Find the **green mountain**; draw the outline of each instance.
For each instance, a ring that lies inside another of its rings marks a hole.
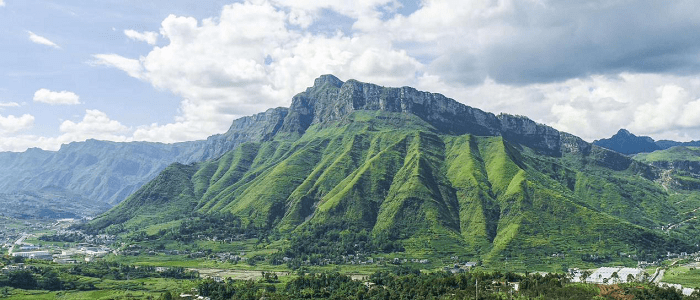
[[[276,126],[261,140],[241,144],[217,159],[198,163],[172,165],[124,201],[85,226],[87,230],[131,233],[150,228],[166,228],[192,216],[231,213],[250,226],[280,237],[299,236],[311,241],[333,242],[351,235],[366,236],[373,240],[400,244],[409,255],[467,255],[489,261],[512,259],[524,260],[563,255],[579,260],[594,259],[600,256],[617,256],[619,252],[644,254],[687,249],[698,239],[689,232],[662,231],[655,229],[683,218],[659,180],[658,170],[620,154],[589,144],[577,137],[534,122],[522,116],[495,115],[467,106],[438,94],[422,92],[409,87],[389,88],[351,80],[344,83],[330,74],[317,79],[312,87],[295,96]]]

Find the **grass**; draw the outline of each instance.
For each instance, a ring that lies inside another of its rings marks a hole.
[[[664,282],[678,284],[682,285],[683,287],[696,288],[700,288],[700,269],[684,266],[670,268],[666,271],[662,280]]]
[[[678,161],[700,161],[700,147],[677,146],[667,149],[663,150],[659,150],[649,153],[642,153],[635,155],[634,159],[646,162],[667,161],[671,162]]]

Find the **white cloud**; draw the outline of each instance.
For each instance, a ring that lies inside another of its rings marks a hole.
[[[13,115],[10,115],[6,117],[0,115],[0,135],[8,134],[8,133],[12,134],[32,127],[34,122],[34,117],[28,114],[24,114],[23,116],[17,117]]]
[[[5,4],[4,0],[0,0],[0,7],[4,7],[5,5]]]
[[[30,31],[26,31],[29,33],[29,37],[31,41],[35,43],[52,47],[56,49],[60,49],[60,46],[59,46],[53,42],[46,38],[42,36],[40,36]]]
[[[67,91],[63,91],[57,92],[43,88],[36,91],[34,95],[33,101],[38,102],[47,103],[53,105],[73,105],[80,104],[79,100],[79,96],[72,92]]]
[[[133,40],[142,41],[147,43],[150,45],[155,45],[157,41],[158,37],[158,33],[149,31],[144,32],[140,32],[133,30],[124,30],[124,34],[128,37]]]
[[[48,137],[32,135],[28,134],[24,135],[7,136],[0,138],[0,151],[23,151],[31,147],[38,147],[47,150],[58,150],[62,144],[84,141],[88,139],[93,139],[114,141],[121,142],[127,142],[132,140],[129,136],[131,129],[114,120],[111,120],[105,113],[98,110],[86,110],[85,114],[81,121],[75,122],[68,120],[63,122],[60,126],[61,135],[54,137]],[[32,126],[35,117],[29,115],[24,115],[18,118],[11,116],[7,118],[0,117],[0,133],[5,127],[7,132],[14,133]]]
[[[98,65],[114,67],[121,70],[125,72],[130,76],[137,78],[142,78],[143,74],[143,68],[139,60],[126,58],[116,54],[97,54],[93,56],[93,60],[88,63],[94,66],[100,66]]]
[[[65,121],[61,124],[59,130],[64,134],[60,137],[74,141],[78,141],[90,138],[107,140],[120,141],[126,140],[126,138],[123,134],[128,132],[128,128],[117,121],[110,119],[105,113],[98,110],[91,110],[87,109],[85,115],[81,121],[77,123],[69,120]]]
[[[694,75],[680,76],[665,74],[639,74],[623,73],[615,76],[596,75],[553,83],[516,86],[499,83],[489,79],[476,86],[463,86],[448,84],[441,80],[439,76],[427,75],[423,76],[417,87],[423,90],[439,92],[471,106],[495,113],[503,112],[527,116],[536,121],[579,136],[588,141],[608,137],[616,133],[619,128],[625,128],[638,135],[647,135],[657,139],[700,140],[700,98],[700,78]]]
[[[7,107],[18,107],[20,106],[19,103],[15,102],[0,102],[0,108]]]

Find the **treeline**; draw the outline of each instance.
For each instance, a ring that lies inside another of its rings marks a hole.
[[[544,276],[537,274],[521,275],[513,273],[492,273],[476,272],[453,274],[444,272],[426,273],[404,268],[374,273],[367,282],[353,280],[348,276],[336,273],[307,274],[299,275],[280,288],[262,281],[251,281],[229,280],[220,283],[212,280],[205,280],[198,285],[200,295],[216,300],[241,299],[352,299],[360,300],[369,299],[502,299],[630,299],[694,299],[700,299],[700,294],[696,293],[690,296],[683,296],[681,292],[672,288],[663,288],[646,284],[633,284],[615,287],[615,293],[603,294],[597,286],[591,284],[571,283],[568,277],[562,274],[548,274]],[[514,287],[515,283],[520,286],[517,291]]]
[[[215,213],[209,214],[193,213],[190,217],[183,219],[179,226],[168,229],[162,229],[154,235],[147,235],[144,231],[140,231],[135,234],[130,236],[130,239],[135,242],[147,240],[173,240],[187,243],[204,239],[227,241],[240,240],[263,235],[263,229],[255,226],[255,224],[251,223],[244,224],[241,218],[230,213],[226,212],[224,213]]]
[[[403,252],[404,248],[401,243],[382,236],[372,236],[368,230],[331,222],[308,227],[302,231],[290,233],[289,246],[279,252],[272,255],[271,260],[273,264],[279,264],[283,262],[283,258],[287,257],[287,263],[290,268],[295,269],[299,267],[305,262],[315,266],[325,260],[329,263],[342,264],[342,256],[365,254]]]
[[[104,279],[123,280],[128,279],[151,278],[193,279],[199,278],[199,273],[196,271],[189,271],[181,267],[174,267],[159,269],[152,266],[137,266],[122,264],[115,262],[98,261],[92,263],[75,265],[67,270],[68,274]]]
[[[47,235],[43,235],[38,238],[39,240],[43,241],[66,242],[70,243],[79,242],[84,242],[85,240],[84,236],[83,235],[76,232],[72,232],[70,233],[61,234]]]

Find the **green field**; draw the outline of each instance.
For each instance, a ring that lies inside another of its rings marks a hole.
[[[700,270],[695,267],[679,266],[681,267],[672,267],[666,271],[662,280],[664,282],[678,284],[682,285],[683,287],[696,288],[700,288]]]

